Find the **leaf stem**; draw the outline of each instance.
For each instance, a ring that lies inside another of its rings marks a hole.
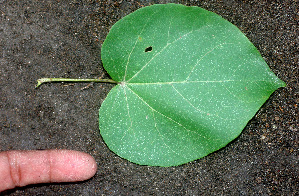
[[[36,84],[35,88],[38,88],[41,84],[51,82],[82,82],[80,83],[84,82],[88,82],[105,83],[110,83],[117,84],[118,82],[111,79],[98,79],[100,78],[94,79],[80,79],[64,78],[41,78],[37,80],[37,86]]]

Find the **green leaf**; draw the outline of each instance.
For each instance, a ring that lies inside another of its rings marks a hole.
[[[100,108],[99,117],[100,132],[108,147],[119,156],[138,164],[156,166],[173,166],[183,164],[203,157],[225,146],[239,135],[249,121],[268,98],[277,88],[285,86],[284,82],[278,79],[270,69],[257,50],[239,29],[216,14],[197,7],[190,7],[174,4],[165,4],[141,8],[120,20],[112,27],[102,47],[102,60],[105,68],[113,80],[120,82],[110,92]]]

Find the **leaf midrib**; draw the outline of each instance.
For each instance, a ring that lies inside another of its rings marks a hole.
[[[254,83],[259,82],[270,82],[266,80],[253,80],[255,81],[249,80],[224,80],[216,81],[210,80],[212,81],[181,81],[163,82],[144,82],[146,83],[138,82],[140,83],[121,82],[121,84],[126,85],[163,85],[180,84],[198,83],[218,83],[233,82],[237,82],[246,83],[250,82]]]

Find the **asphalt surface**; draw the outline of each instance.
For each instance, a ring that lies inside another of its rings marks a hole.
[[[265,0],[239,1],[235,0],[191,1],[78,1],[0,0],[0,151],[12,150],[65,149],[79,150],[90,154],[96,159],[99,169],[93,178],[84,182],[33,185],[4,192],[2,195],[298,195],[298,75],[298,6],[298,2],[289,0],[278,2]],[[288,85],[275,91],[245,128],[240,136],[224,148],[201,159],[176,167],[163,168],[137,165],[119,157],[108,149],[100,136],[98,128],[98,109],[114,84],[95,84],[88,86],[84,84],[45,84],[38,89],[34,88],[37,79],[43,77],[96,78],[109,78],[102,65],[100,56],[101,46],[112,25],[123,17],[144,5],[172,2],[188,5],[196,5],[220,15],[240,28],[258,49],[274,73]]]

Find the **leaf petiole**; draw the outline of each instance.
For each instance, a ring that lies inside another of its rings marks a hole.
[[[105,83],[110,83],[117,84],[118,82],[111,79],[99,79],[101,78],[93,79],[81,79],[65,78],[41,78],[37,80],[37,86],[36,84],[35,88],[38,88],[41,84],[51,82],[88,82]]]

